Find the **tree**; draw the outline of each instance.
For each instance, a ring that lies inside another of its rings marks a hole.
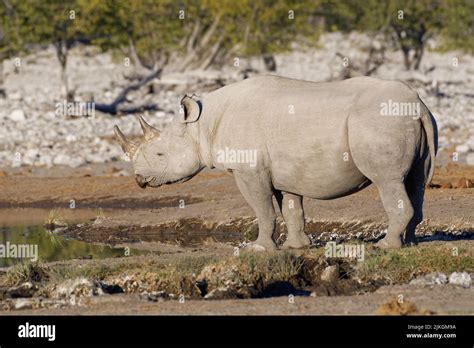
[[[20,48],[20,44],[18,32],[18,17],[11,4],[8,0],[2,0],[0,3],[0,70],[0,97],[5,97],[6,93],[4,87],[4,79],[3,62],[4,60],[13,56],[19,52]]]
[[[239,27],[244,29],[244,33],[240,40],[242,43],[244,54],[248,56],[261,56],[268,71],[272,71],[276,70],[276,63],[272,54],[290,50],[292,44],[296,43],[300,39],[304,39],[308,42],[316,43],[320,33],[317,26],[315,26],[311,20],[313,16],[313,12],[319,5],[319,1],[267,0],[258,1],[246,0],[241,2],[242,12],[240,16]]]
[[[443,40],[441,47],[441,49],[447,50],[452,49],[461,49],[472,54],[474,51],[474,2],[467,0],[453,0],[448,2],[443,3],[443,22],[444,24],[440,32]]]
[[[72,95],[69,87],[67,73],[67,61],[70,48],[76,43],[82,41],[87,41],[75,20],[78,15],[79,9],[75,0],[53,1],[31,0],[27,1],[15,0],[8,0],[11,8],[15,15],[15,21],[10,21],[10,25],[15,25],[15,30],[17,38],[16,42],[18,46],[16,51],[30,51],[36,47],[43,45],[53,44],[61,69],[60,73],[62,85],[61,92],[63,98],[72,99]]]
[[[264,56],[267,61],[273,64],[269,57],[272,53],[287,50],[297,37],[311,35],[316,39],[315,31],[308,19],[309,15],[308,9],[317,6],[317,2],[306,0],[301,1],[291,0],[236,1],[232,0],[183,0],[179,1],[165,0],[160,1],[146,0],[131,2],[120,2],[111,0],[95,1],[80,0],[81,5],[85,13],[89,30],[98,36],[93,42],[104,49],[114,49],[125,53],[133,59],[135,65],[149,68],[158,65],[169,71],[182,71],[188,69],[205,69],[216,63],[221,63],[229,59],[232,54],[255,55]]]
[[[340,1],[324,0],[320,13],[326,20],[326,27],[330,30],[338,30],[347,31],[356,30],[368,33],[378,33],[386,36],[386,42],[392,41],[394,47],[402,52],[404,65],[407,70],[414,69],[419,69],[425,49],[427,41],[431,38],[438,36],[445,43],[444,47],[468,49],[474,47],[472,36],[473,30],[474,6],[471,0],[454,0],[450,1],[430,0],[367,0],[363,2],[352,0]],[[467,39],[471,45],[465,45]]]

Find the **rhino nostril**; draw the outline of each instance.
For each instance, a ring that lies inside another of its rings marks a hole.
[[[147,183],[144,177],[138,174],[136,176],[135,174],[135,179],[139,187],[144,188],[146,187]]]

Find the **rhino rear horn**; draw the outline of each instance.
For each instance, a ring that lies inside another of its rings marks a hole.
[[[114,130],[117,140],[121,147],[123,151],[127,154],[129,158],[131,158],[137,149],[137,145],[126,138],[124,134],[121,131],[118,126],[114,126]]]
[[[137,116],[138,121],[139,120],[145,139],[148,140],[154,137],[155,137],[159,136],[160,132],[160,131],[149,124],[144,120],[142,116]]]

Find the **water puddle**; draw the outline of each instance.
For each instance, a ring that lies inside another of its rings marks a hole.
[[[30,226],[0,227],[0,267],[5,267],[13,265],[19,262],[30,261],[39,261],[46,262],[67,260],[74,259],[99,259],[115,257],[120,257],[144,254],[144,251],[127,248],[115,248],[105,245],[92,244],[60,236],[56,232],[47,230],[41,225],[34,225]]]

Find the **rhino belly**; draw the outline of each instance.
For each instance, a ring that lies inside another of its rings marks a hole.
[[[369,185],[370,181],[360,172],[354,164],[348,164],[339,166],[329,162],[320,161],[318,156],[305,158],[301,157],[297,158],[288,157],[286,161],[281,161],[278,163],[272,163],[272,173],[273,185],[276,189],[301,195],[307,197],[317,199],[332,199],[344,196],[358,191]]]
[[[347,195],[366,187],[370,182],[359,170],[353,161],[349,147],[345,117],[333,117],[330,123],[326,117],[321,119],[314,118],[303,123],[301,127],[293,122],[280,122],[285,126],[272,129],[272,133],[267,139],[267,148],[270,159],[273,184],[276,189],[301,195],[306,197],[318,199],[331,199]]]

